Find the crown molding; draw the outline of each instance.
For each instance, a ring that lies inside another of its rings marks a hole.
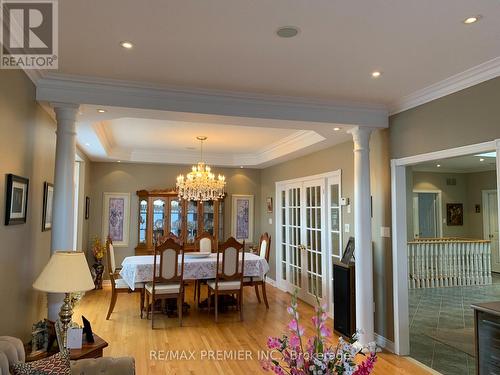
[[[238,92],[171,87],[89,77],[64,75],[48,72],[37,83],[37,100],[44,102],[63,101],[80,104],[101,105],[169,111],[255,118],[342,124],[388,128],[388,112],[385,106],[367,103],[313,100],[304,98],[286,97]]]
[[[494,78],[500,76],[500,56],[457,74],[401,98],[390,107],[390,116],[418,106],[462,90]]]

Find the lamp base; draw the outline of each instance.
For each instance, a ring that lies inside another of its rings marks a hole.
[[[67,350],[67,331],[70,323],[71,323],[73,311],[71,306],[70,293],[65,293],[65,297],[59,313],[59,317],[62,325],[63,345],[62,349]]]

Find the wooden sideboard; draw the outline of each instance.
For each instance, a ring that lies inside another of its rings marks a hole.
[[[475,343],[476,365],[476,374],[487,375],[500,374],[500,302],[491,302],[487,303],[474,304],[471,306],[474,310],[475,321],[474,328]]]
[[[216,243],[224,238],[224,200],[198,202],[180,199],[174,189],[165,190],[141,190],[136,192],[139,198],[138,213],[138,243],[135,251],[137,255],[147,255],[153,253],[155,244],[160,237],[173,233],[183,242],[186,251],[195,250],[195,238],[204,231],[214,235]]]

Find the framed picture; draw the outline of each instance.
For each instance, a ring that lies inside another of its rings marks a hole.
[[[103,197],[103,241],[105,241],[108,235],[111,237],[114,247],[127,247],[129,243],[130,215],[130,193],[116,193],[104,192]]]
[[[463,224],[463,204],[461,203],[448,203],[446,206],[447,221],[447,225],[450,226],[462,226]]]
[[[42,231],[46,231],[51,230],[52,224],[53,201],[54,191],[54,187],[52,183],[44,182],[43,204],[42,225]]]
[[[89,219],[90,211],[90,197],[87,196],[85,199],[85,220],[87,220]]]
[[[267,197],[266,200],[267,213],[272,213],[273,211],[273,201],[272,197]]]
[[[5,217],[5,225],[22,224],[26,222],[28,197],[29,179],[11,174],[7,174],[6,200]]]
[[[254,195],[232,195],[232,216],[231,214],[232,231],[231,235],[239,241],[245,241],[249,243],[253,242],[253,231],[254,209]]]

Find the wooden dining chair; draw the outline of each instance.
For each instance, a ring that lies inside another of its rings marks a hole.
[[[146,304],[148,307],[148,319],[149,317],[149,309],[151,309],[151,326],[153,330],[154,328],[155,301],[162,300],[173,298],[177,298],[177,305],[179,321],[179,325],[182,326],[182,316],[184,297],[183,275],[184,271],[184,253],[181,246],[171,238],[155,247],[153,270],[153,281],[145,285]],[[181,255],[181,265],[179,273],[179,255]]]
[[[258,287],[261,286],[264,301],[267,309],[269,308],[266,291],[266,274],[263,278],[257,277],[244,277],[243,282],[244,286],[254,286],[258,302],[261,303]],[[269,263],[270,252],[271,244],[271,236],[266,232],[260,236],[258,251],[258,255],[263,258]]]
[[[165,235],[158,238],[158,241],[156,245],[159,245],[163,243],[167,240],[169,239],[173,239],[176,243],[182,246],[183,245],[182,241],[178,236],[171,232],[167,235]]]
[[[196,237],[195,242],[195,249],[201,253],[212,253],[217,252],[217,247],[215,237],[210,234],[210,233],[206,231]],[[199,306],[200,302],[201,285],[206,284],[206,280],[200,280],[196,279],[195,281],[193,301],[197,301],[197,305]]]
[[[245,254],[244,250],[245,242],[241,243],[231,236],[226,242],[222,244],[220,249],[217,253],[216,280],[207,282],[208,288],[208,310],[210,314],[212,290],[214,294],[215,314],[215,321],[218,322],[218,299],[219,295],[237,295],[237,307],[240,313],[240,320],[243,320],[243,310],[242,306],[243,294],[243,283],[244,261]],[[240,253],[241,255],[241,263],[240,260]]]
[[[108,235],[106,242],[106,252],[107,268],[109,275],[112,290],[111,299],[106,319],[108,321],[114,309],[117,299],[118,293],[128,293],[132,292],[127,283],[121,277],[119,273],[120,269],[116,267],[116,262],[113,243],[112,244],[112,240]],[[140,292],[140,313],[142,318],[142,311],[144,307],[144,283],[135,283],[134,288],[134,292]]]

